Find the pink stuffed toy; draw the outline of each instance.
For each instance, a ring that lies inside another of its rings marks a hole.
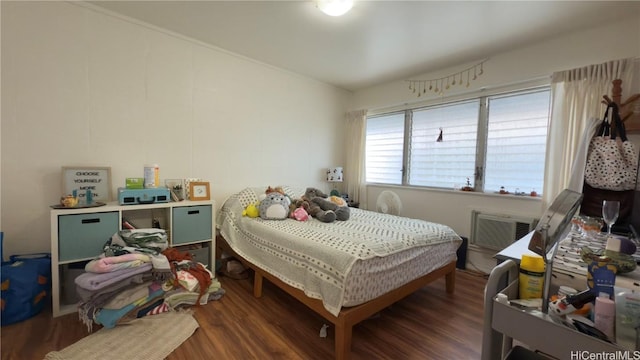
[[[299,221],[304,221],[308,220],[309,216],[307,212],[304,208],[304,207],[301,206],[297,208],[292,212],[291,217],[292,218]]]

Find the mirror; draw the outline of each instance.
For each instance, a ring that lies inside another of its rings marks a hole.
[[[567,189],[565,189],[557,196],[541,218],[536,227],[528,247],[530,250],[546,259],[547,255],[556,243],[565,237],[570,229],[571,220],[577,211],[581,203],[584,194]]]

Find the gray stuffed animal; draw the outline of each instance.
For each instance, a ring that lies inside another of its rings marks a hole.
[[[280,220],[289,218],[289,213],[290,199],[284,195],[278,192],[274,191],[266,194],[266,197],[260,202],[259,209],[259,215],[262,219],[275,220]]]
[[[323,222],[329,223],[335,221],[336,219],[342,221],[348,220],[350,216],[350,210],[348,206],[341,206],[329,200],[327,195],[318,189],[310,187],[306,189],[305,193],[302,198],[308,201],[309,205],[309,209],[307,211],[309,215]]]

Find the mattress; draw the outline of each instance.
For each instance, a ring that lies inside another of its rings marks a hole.
[[[447,225],[353,208],[349,220],[324,223],[314,219],[302,222],[291,219],[273,220],[254,219],[242,216],[242,211],[248,204],[255,203],[267,187],[259,188],[247,188],[228,198],[222,206],[217,222],[220,233],[234,250],[242,257],[288,284],[303,291],[307,296],[321,300],[327,311],[337,316],[342,306],[354,306],[375,298],[456,259],[456,250],[463,240]],[[304,193],[303,189],[284,187],[285,192],[292,198],[298,198]]]
[[[346,307],[359,305],[395,289],[415,279],[425,275],[451,262],[456,260],[456,251],[461,243],[453,241],[445,242],[417,248],[412,248],[383,258],[377,257],[366,260],[360,260],[355,263],[347,277],[344,284],[345,292],[342,306]]]

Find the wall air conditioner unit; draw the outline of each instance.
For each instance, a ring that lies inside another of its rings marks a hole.
[[[470,243],[480,247],[501,251],[517,240],[534,230],[538,220],[531,217],[505,214],[489,213],[476,210],[472,210],[472,217]]]

